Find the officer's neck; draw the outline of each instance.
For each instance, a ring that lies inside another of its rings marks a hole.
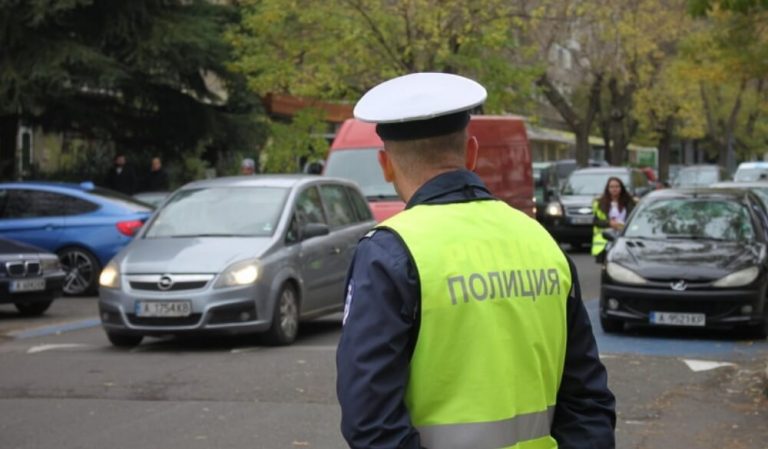
[[[402,200],[406,203],[408,203],[414,194],[426,183],[436,177],[442,174],[453,171],[460,170],[462,167],[450,165],[435,167],[428,169],[422,170],[409,176],[400,176],[396,178],[394,183],[396,191]]]

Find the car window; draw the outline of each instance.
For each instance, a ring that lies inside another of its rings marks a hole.
[[[636,211],[625,232],[624,237],[669,239],[747,241],[755,238],[755,234],[749,211],[743,204],[731,201],[715,199],[694,199],[678,198],[655,201]]]
[[[354,209],[346,194],[343,186],[337,185],[321,185],[320,190],[322,199],[328,214],[328,222],[331,227],[339,227],[351,224],[356,221]]]
[[[272,236],[283,211],[289,189],[277,187],[207,187],[209,188],[186,189],[179,191],[156,213],[156,217],[149,225],[144,237],[148,238],[169,237],[173,238],[192,237],[236,237],[240,236],[255,237]]]
[[[296,204],[296,210],[302,223],[314,223],[327,224],[322,207],[322,204],[319,193],[316,187],[313,186],[306,189],[299,194]]]
[[[366,201],[362,196],[357,190],[351,188],[347,188],[347,192],[349,196],[352,200],[352,204],[356,212],[358,221],[366,221],[374,219],[368,205]]]
[[[89,212],[98,209],[98,205],[67,195],[39,190],[21,189],[8,189],[3,196],[2,218],[28,218],[73,215]]]
[[[366,197],[381,198],[398,198],[394,185],[386,181],[377,160],[378,149],[374,148],[334,151],[330,153],[325,169],[324,175],[352,180],[357,183]]]

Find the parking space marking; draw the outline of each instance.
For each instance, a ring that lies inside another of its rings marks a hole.
[[[28,354],[32,354],[44,352],[54,350],[64,350],[86,348],[90,348],[94,346],[88,344],[68,343],[63,343],[61,344],[46,344],[33,346],[29,348],[26,352]]]
[[[99,326],[101,323],[99,318],[89,318],[81,320],[63,323],[10,332],[6,335],[15,339],[22,339],[40,337],[59,334],[65,332],[85,329]]]
[[[729,366],[737,366],[733,363],[701,360],[687,359],[681,359],[691,370],[695,372],[706,371]]]

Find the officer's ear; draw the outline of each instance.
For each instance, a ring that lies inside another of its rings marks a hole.
[[[392,183],[394,180],[394,170],[391,159],[386,151],[382,149],[378,153],[378,161],[382,170],[385,181]]]
[[[479,144],[475,136],[470,136],[467,141],[466,147],[465,158],[465,166],[468,170],[473,171],[476,166],[479,149]]]

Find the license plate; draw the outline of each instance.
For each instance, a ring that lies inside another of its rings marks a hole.
[[[46,284],[45,279],[41,278],[35,278],[31,279],[27,279],[15,280],[10,283],[9,290],[12,292],[25,292],[40,291],[45,290]]]
[[[705,326],[706,322],[706,314],[685,313],[653,312],[650,313],[650,323],[660,325],[687,326]]]
[[[191,315],[191,301],[138,301],[135,306],[135,312],[138,317],[185,317]]]
[[[574,224],[592,224],[593,220],[594,219],[590,216],[591,217],[572,217],[570,221]]]

